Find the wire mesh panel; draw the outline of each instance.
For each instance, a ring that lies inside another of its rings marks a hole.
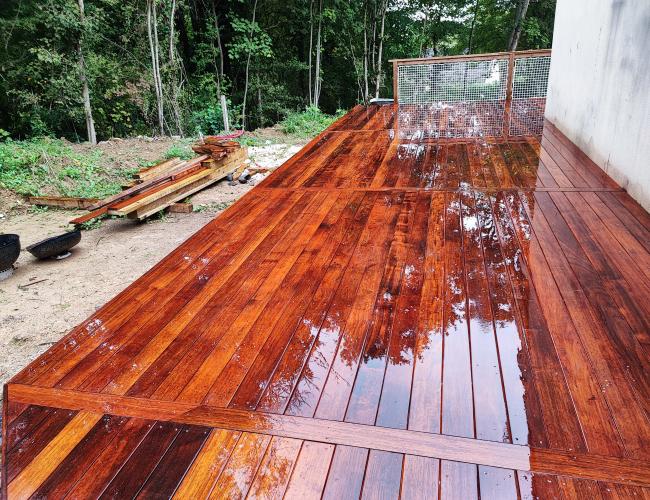
[[[551,56],[541,56],[539,57],[520,57],[515,59],[512,89],[512,101],[509,125],[509,135],[515,136],[530,135],[541,135],[544,123],[545,97],[546,99]]]
[[[409,113],[399,115],[401,128],[420,129],[425,136],[434,137],[469,137],[500,134],[502,129],[508,77],[508,58],[496,58],[489,60],[472,60],[429,62],[398,66],[398,102],[401,110],[408,109]]]
[[[499,136],[503,134],[504,109],[504,101],[480,101],[470,102],[464,101],[448,102],[442,101],[426,104],[400,104],[397,112],[398,126],[400,138],[411,139],[418,137],[422,139],[449,138],[462,138],[492,136]]]
[[[398,124],[401,136],[442,137],[453,138],[512,135],[541,135],[550,63],[550,51],[538,51],[534,53],[502,53],[485,56],[416,60],[395,60],[396,93],[395,97],[398,104]]]
[[[493,59],[495,60],[460,61],[399,65],[398,70],[398,86],[399,94],[398,99],[400,104],[423,104],[442,101],[457,102],[470,102],[492,100],[502,100],[506,98],[508,59]]]

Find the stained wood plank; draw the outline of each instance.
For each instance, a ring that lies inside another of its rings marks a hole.
[[[334,446],[321,443],[308,442],[304,442],[301,448],[299,457],[296,463],[284,497],[286,499],[315,499],[320,498],[327,476],[327,474],[334,450]]]
[[[298,440],[278,437],[273,437],[255,477],[247,498],[274,499],[281,499],[283,497],[296,461],[302,445],[302,441]]]
[[[88,470],[106,447],[110,445],[127,423],[128,418],[104,415],[79,443],[48,477],[33,494],[31,498],[63,498],[76,483],[84,478]]]
[[[513,497],[620,498],[646,494],[638,485],[647,486],[650,399],[648,298],[650,216],[550,124],[540,137],[455,137],[480,132],[459,110],[358,106],[308,145],[218,219],[208,225],[18,375],[6,393],[3,428],[8,475],[14,484],[29,467],[38,467],[35,484],[25,484],[39,497],[51,492],[80,498],[116,495],[207,496],[304,496]],[[68,442],[68,411],[106,415]],[[504,112],[498,105],[470,109],[480,127],[490,127],[492,114]],[[42,454],[56,448],[56,463],[43,464]],[[425,488],[417,488],[425,476],[433,479]]]
[[[439,483],[440,461],[436,459],[409,455],[405,455],[404,459],[402,481],[401,494],[403,498],[409,498],[421,500],[437,500],[439,497]]]
[[[393,498],[398,498],[400,493],[401,476],[402,470],[403,455],[381,451],[371,450],[369,454],[361,497],[362,499]]]
[[[205,427],[189,426],[183,426],[176,438],[147,479],[137,496],[139,498],[147,498],[158,497],[170,498],[180,483],[208,436],[210,429]]]
[[[210,494],[209,498],[245,498],[250,488],[256,472],[262,460],[271,439],[269,436],[258,434],[243,433],[233,451],[228,462],[214,485]]]
[[[220,429],[213,429],[174,494],[173,498],[179,499],[188,498],[207,498],[216,480],[220,475],[229,459],[241,435],[239,432]]]
[[[349,499],[358,499],[361,494],[369,451],[366,449],[338,445],[335,450],[329,470],[328,478],[323,491],[323,498],[328,500]]]
[[[88,412],[79,412],[68,423],[61,432],[57,433],[33,458],[25,468],[12,478],[8,476],[9,483],[7,488],[8,496],[14,498],[25,498],[31,496],[47,478],[87,434],[100,419],[101,415]]]

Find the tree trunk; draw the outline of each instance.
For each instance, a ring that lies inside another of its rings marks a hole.
[[[468,54],[472,54],[473,44],[473,40],[475,32],[475,25],[476,23],[479,6],[479,0],[476,0],[475,4],[474,9],[473,17],[471,27],[468,43]]]
[[[321,84],[322,80],[321,75],[321,43],[322,11],[322,7],[323,1],[321,0],[319,2],[319,12],[317,33],[316,56],[315,71],[314,94],[314,100],[313,105],[318,108],[319,106],[319,101],[321,90]]]
[[[159,46],[157,32],[157,20],[155,0],[147,0],[147,22],[148,34],[152,63],[152,68],[157,102],[158,122],[160,134],[164,136],[164,123],[163,100],[162,83],[160,78],[159,59]]]
[[[175,18],[176,0],[172,0],[171,10],[170,15],[170,24],[169,47],[169,59],[172,64],[174,63],[174,34]]]
[[[520,0],[518,4],[515,16],[515,21],[513,29],[510,38],[508,46],[508,51],[514,51],[516,50],[521,33],[523,22],[525,18],[530,1],[531,0]]]
[[[224,72],[224,55],[223,48],[221,40],[218,18],[216,13],[216,9],[215,4],[217,0],[212,1],[212,11],[216,33],[217,46],[219,53],[219,64],[217,65],[215,60],[215,68],[217,71],[217,93],[218,97],[221,97],[222,93],[221,83],[223,82]]]
[[[375,97],[379,98],[382,76],[382,56],[384,33],[386,12],[388,7],[388,0],[382,0],[381,5],[381,24],[379,36],[379,42],[377,60],[376,66],[377,68]]]
[[[308,79],[309,93],[309,105],[313,107],[313,99],[312,76],[312,64],[313,42],[313,8],[314,0],[311,0],[310,5],[310,31],[309,48],[308,61],[309,75]]]
[[[176,60],[175,53],[175,45],[174,30],[175,20],[176,0],[172,0],[169,23],[169,29],[170,33],[169,40],[169,62],[173,77],[172,80],[172,109],[177,130],[180,136],[184,136],[182,124],[181,113],[179,102],[179,96],[183,82],[183,66],[182,59]]]
[[[246,129],[245,128],[246,124],[246,103],[248,91],[249,81],[249,71],[252,52],[249,47],[245,72],[245,84],[243,100],[242,111],[242,128]],[[253,41],[252,40],[256,16],[256,11],[258,0],[255,0],[253,8],[251,30],[249,34],[249,42]]]
[[[80,79],[82,86],[82,93],[87,131],[87,137],[89,142],[95,146],[97,143],[94,122],[90,100],[89,88],[86,73],[85,60],[83,55],[82,46],[83,35],[79,41],[77,46],[78,50],[79,63]],[[78,0],[78,4],[80,15],[80,20],[83,28],[85,24],[85,17],[84,0]]]
[[[368,100],[369,91],[368,69],[368,51],[367,28],[367,2],[365,3],[363,31],[364,35],[364,85],[363,100],[366,104]]]

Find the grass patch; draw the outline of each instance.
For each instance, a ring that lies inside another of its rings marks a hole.
[[[229,202],[215,202],[207,204],[203,204],[195,206],[193,212],[218,212],[224,210],[230,206],[235,202],[231,201]]]
[[[98,150],[83,154],[75,152],[68,143],[60,139],[46,138],[39,138],[22,141],[13,141],[9,140],[0,143],[0,186],[21,195],[33,196],[50,195],[90,198],[102,198],[120,191],[122,183],[133,175],[135,169],[126,169],[112,168],[102,165],[102,152]]]
[[[290,112],[284,120],[280,123],[280,127],[286,134],[293,135],[303,138],[309,138],[317,135],[339,118],[346,112],[340,109],[335,115],[329,115],[324,113],[314,106],[310,106],[305,111],[297,112]]]
[[[235,139],[240,144],[245,147],[258,147],[278,142],[273,140],[264,138],[250,134],[248,134]]]
[[[196,138],[184,138],[186,139],[181,139],[175,143],[168,149],[164,155],[166,159],[177,157],[181,158],[183,160],[187,160],[192,158],[197,155],[192,151],[191,146],[196,142]]]

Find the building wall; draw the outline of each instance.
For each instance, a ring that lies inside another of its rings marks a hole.
[[[650,212],[650,0],[557,0],[552,56],[546,112],[546,117],[554,124]]]

